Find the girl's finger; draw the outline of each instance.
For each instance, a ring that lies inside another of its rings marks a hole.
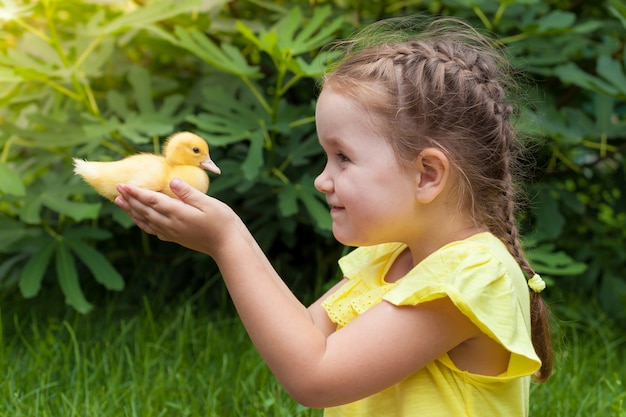
[[[170,188],[175,195],[183,202],[202,211],[201,209],[203,200],[207,198],[206,194],[202,193],[185,182],[179,179],[175,178],[170,182]]]
[[[168,217],[169,210],[167,200],[171,199],[160,193],[124,184],[120,184],[117,188],[121,195],[115,201],[118,205],[128,213],[132,217],[144,217],[142,218],[153,217],[156,213]]]

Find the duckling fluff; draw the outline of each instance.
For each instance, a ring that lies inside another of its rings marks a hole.
[[[74,172],[79,175],[101,195],[112,201],[119,195],[116,189],[117,185],[122,183],[135,185],[139,187],[161,192],[172,197],[176,197],[168,187],[172,179],[178,178],[186,182],[203,193],[207,192],[209,185],[209,178],[205,170],[220,174],[220,170],[210,157],[208,145],[204,139],[190,132],[180,132],[171,136],[165,143],[163,147],[163,156],[145,153],[130,156],[118,161],[106,162],[93,162],[74,158]]]

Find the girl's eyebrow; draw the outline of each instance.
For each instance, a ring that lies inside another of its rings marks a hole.
[[[330,136],[332,137],[325,138],[323,142],[328,146],[337,146],[341,144],[341,141],[337,138],[334,136]]]
[[[333,136],[326,137],[322,140],[319,141],[323,142],[325,146],[333,147],[348,148],[349,148],[349,144],[344,140],[340,138],[333,135]]]

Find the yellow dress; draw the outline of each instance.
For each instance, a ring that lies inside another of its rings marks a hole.
[[[415,305],[447,296],[468,317],[484,332],[511,352],[508,368],[503,374],[496,376],[484,376],[459,370],[446,353],[408,378],[378,393],[355,402],[325,409],[324,417],[422,417],[526,417],[528,413],[530,375],[537,371],[541,363],[533,348],[530,335],[529,288],[521,270],[502,242],[490,233],[479,233],[464,240],[451,243],[436,251],[417,265],[405,276],[393,283],[384,282],[384,277],[397,256],[407,247],[403,244],[394,243],[358,248],[339,260],[342,273],[350,280],[324,302],[323,306],[331,319],[339,328],[348,325],[351,320],[383,300],[396,305]]]

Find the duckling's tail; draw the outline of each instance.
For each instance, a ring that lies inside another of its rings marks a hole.
[[[97,173],[93,164],[87,161],[77,158],[73,158],[74,168],[74,173],[81,176],[85,179],[93,178],[97,176]]]

